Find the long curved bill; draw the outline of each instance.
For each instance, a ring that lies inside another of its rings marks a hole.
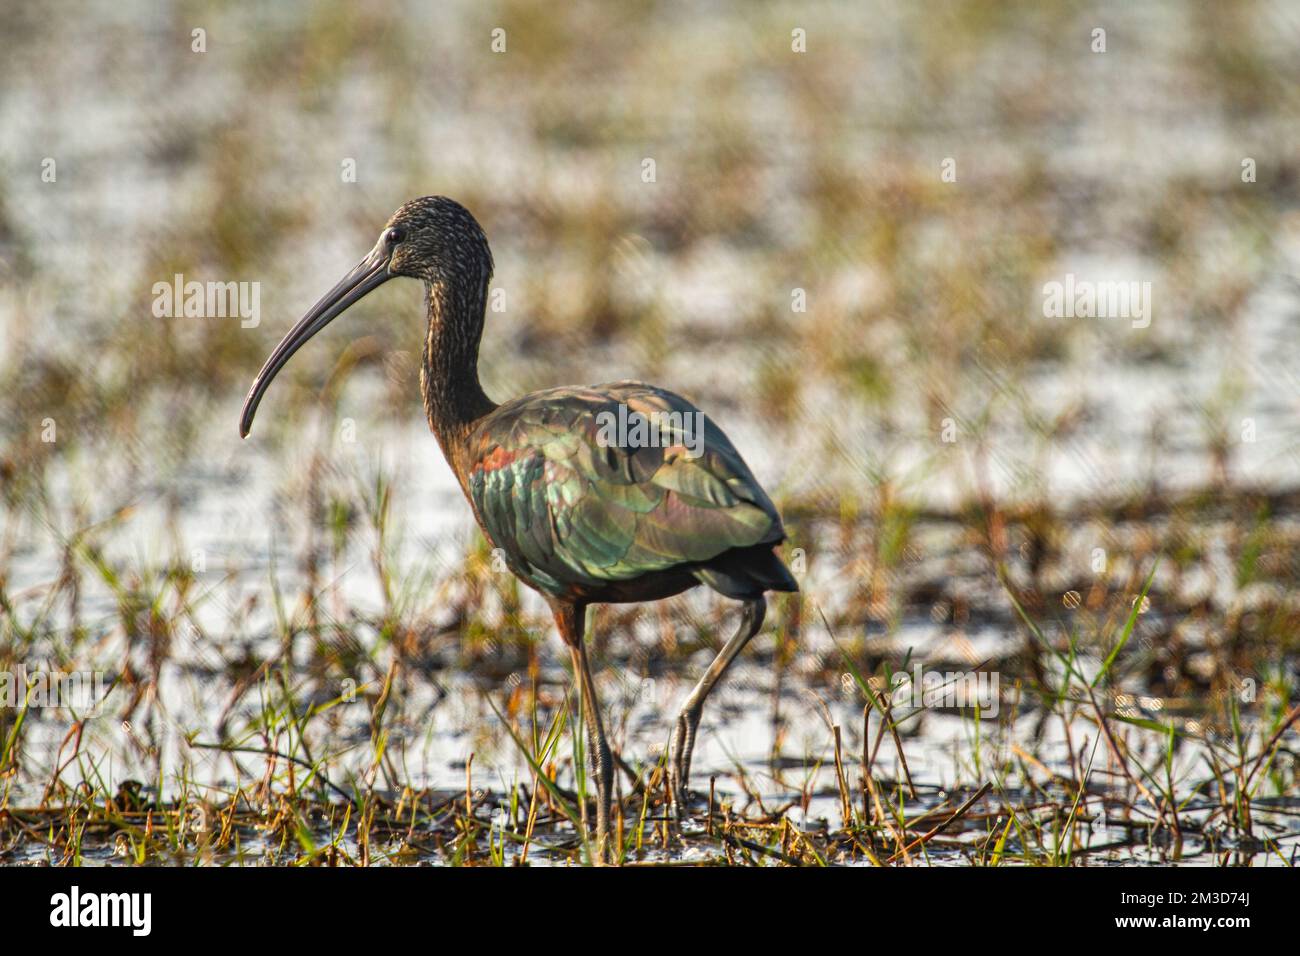
[[[249,434],[259,403],[276,375],[303,344],[337,317],[375,288],[393,277],[388,271],[389,252],[381,241],[361,262],[315,304],[288,333],[271,354],[257,375],[244,402],[240,423],[241,439]]]

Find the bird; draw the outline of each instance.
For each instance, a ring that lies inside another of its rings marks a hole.
[[[423,282],[427,321],[420,366],[420,388],[427,421],[487,541],[513,574],[545,599],[570,656],[596,792],[595,863],[618,862],[609,838],[613,766],[585,644],[586,612],[592,604],[654,602],[702,585],[741,604],[739,624],[682,704],[671,729],[667,770],[670,815],[680,822],[687,814],[691,757],[705,701],[724,673],[765,621],[767,592],[798,592],[798,584],[777,551],[787,536],[777,509],[735,447],[713,420],[686,399],[667,389],[633,381],[547,388],[498,404],[487,397],[478,377],[478,360],[494,263],[485,232],[468,209],[446,196],[428,196],[406,202],[388,219],[371,251],[288,331],[257,374],[241,409],[240,438],[248,437],[256,411],[274,377],[309,339],[380,284],[401,276]]]

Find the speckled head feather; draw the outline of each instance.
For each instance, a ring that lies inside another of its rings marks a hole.
[[[421,390],[428,421],[450,458],[459,453],[455,443],[471,422],[496,407],[482,391],[477,374],[478,349],[483,331],[488,285],[494,268],[486,234],[470,212],[460,203],[443,196],[427,196],[407,202],[392,215],[379,241],[392,249],[387,269],[390,275],[422,279],[426,287],[428,322],[421,362]]]
[[[462,205],[445,196],[429,196],[412,200],[401,206],[386,223],[385,235],[397,239],[388,267],[389,274],[418,278],[431,283],[447,282],[486,283],[493,273],[493,261],[486,235],[471,213]]]

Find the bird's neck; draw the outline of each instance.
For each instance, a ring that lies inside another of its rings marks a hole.
[[[466,440],[476,424],[496,407],[484,392],[478,379],[477,362],[486,304],[488,276],[484,275],[478,282],[426,282],[428,325],[422,356],[421,385],[424,406],[430,426],[462,484],[466,465]]]

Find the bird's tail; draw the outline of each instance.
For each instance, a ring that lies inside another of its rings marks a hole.
[[[770,544],[760,544],[749,547],[732,549],[698,566],[693,572],[698,580],[725,596],[739,600],[746,600],[761,596],[766,591],[796,592],[800,589],[792,574]]]

